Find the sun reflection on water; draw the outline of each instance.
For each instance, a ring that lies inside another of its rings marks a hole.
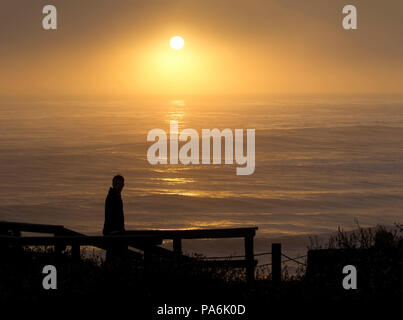
[[[185,106],[185,102],[184,100],[176,99],[177,100],[173,100],[172,99],[171,104],[178,106]]]
[[[166,115],[166,123],[170,124],[170,121],[177,121],[179,125],[183,124],[183,119],[185,115],[185,107],[186,105],[184,100],[182,100],[176,99],[178,100],[171,100],[169,109]]]
[[[192,183],[196,181],[194,179],[184,178],[152,178],[152,180],[155,180],[167,183],[168,184],[172,184],[170,185],[177,184],[181,184]]]

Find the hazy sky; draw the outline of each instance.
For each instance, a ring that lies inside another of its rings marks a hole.
[[[39,0],[1,0],[0,8],[0,95],[92,94],[148,94],[215,93],[219,94],[244,93],[403,93],[403,0],[363,0],[359,1],[319,0],[126,0],[55,0],[51,2]],[[358,10],[358,30],[347,31],[342,28],[342,7],[347,4],[355,4]],[[42,30],[42,7],[47,4],[54,4],[58,11],[58,29],[54,31]],[[176,52],[169,48],[169,38],[180,34],[185,40],[185,48]]]

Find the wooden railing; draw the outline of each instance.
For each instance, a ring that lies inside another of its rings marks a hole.
[[[220,261],[213,260],[207,261],[197,261],[208,266],[213,266],[223,264],[245,268],[246,272],[247,281],[251,283],[254,279],[254,270],[257,262],[254,258],[254,237],[258,227],[244,228],[214,229],[170,230],[143,230],[127,231],[123,234],[103,236],[87,236],[65,228],[59,225],[49,225],[21,223],[9,222],[0,222],[0,243],[7,245],[32,246],[53,246],[59,250],[67,246],[71,246],[73,259],[80,259],[80,246],[94,246],[102,249],[106,249],[117,244],[123,244],[144,251],[143,257],[145,265],[151,264],[153,255],[162,256],[175,259],[178,261],[190,260],[195,261],[196,259],[185,256],[182,251],[182,239],[207,239],[230,238],[244,238],[244,248],[245,252],[244,259],[240,260]],[[163,243],[164,240],[173,240],[173,251],[157,246]],[[23,237],[19,236],[22,232],[53,234],[53,236],[29,236]],[[138,253],[128,250],[133,256],[139,258]]]
[[[56,252],[60,252],[67,246],[71,246],[73,259],[80,260],[80,246],[84,246],[87,241],[93,241],[93,244],[88,244],[99,248],[105,250],[107,249],[108,240],[104,241],[97,241],[97,239],[92,239],[84,234],[68,229],[61,225],[51,225],[27,223],[7,222],[0,222],[0,238],[3,243],[13,243],[28,246],[54,246]],[[37,233],[44,234],[53,234],[55,237],[15,237],[15,235],[21,235],[21,232]],[[128,250],[127,253],[131,258],[141,259],[142,255],[134,251]],[[13,236],[7,236],[10,231]],[[160,241],[154,244],[161,244]],[[109,240],[113,242],[117,240]]]
[[[257,262],[254,258],[254,237],[256,233],[257,227],[253,227],[249,228],[238,228],[216,229],[202,229],[180,230],[146,230],[126,231],[126,234],[131,235],[141,236],[143,235],[154,236],[162,240],[173,240],[173,254],[177,257],[184,257],[182,253],[182,239],[207,239],[230,238],[244,238],[244,248],[245,254],[244,259],[240,260],[220,261],[204,261],[199,263],[211,266],[222,264],[230,265],[234,267],[242,267],[246,269],[246,275],[248,283],[254,281],[254,270]],[[146,251],[144,255],[148,255]]]

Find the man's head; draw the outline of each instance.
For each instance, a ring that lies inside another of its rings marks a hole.
[[[113,189],[117,190],[115,191],[121,192],[124,186],[124,177],[120,175],[117,175],[113,178],[112,183]]]

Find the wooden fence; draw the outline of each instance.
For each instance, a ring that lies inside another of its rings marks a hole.
[[[71,230],[59,225],[49,225],[11,222],[0,222],[0,244],[5,245],[34,246],[53,246],[57,252],[68,246],[72,247],[72,257],[77,260],[80,259],[80,246],[92,246],[104,249],[111,247],[117,244],[124,244],[130,247],[143,251],[143,255],[131,250],[126,252],[136,258],[143,258],[145,266],[149,265],[152,261],[152,255],[162,256],[175,259],[178,261],[191,259],[207,266],[215,266],[223,264],[246,269],[246,276],[249,283],[253,282],[254,278],[255,268],[257,262],[254,255],[254,238],[258,227],[244,228],[211,229],[173,230],[143,230],[127,231],[123,234],[118,235],[98,236],[88,236]],[[183,255],[182,248],[182,239],[217,239],[219,238],[244,238],[244,259],[238,260],[221,261],[217,260],[201,261]],[[166,240],[173,240],[173,249],[172,251],[159,246]],[[47,234],[51,234],[54,236],[21,236],[21,232],[25,232]]]

